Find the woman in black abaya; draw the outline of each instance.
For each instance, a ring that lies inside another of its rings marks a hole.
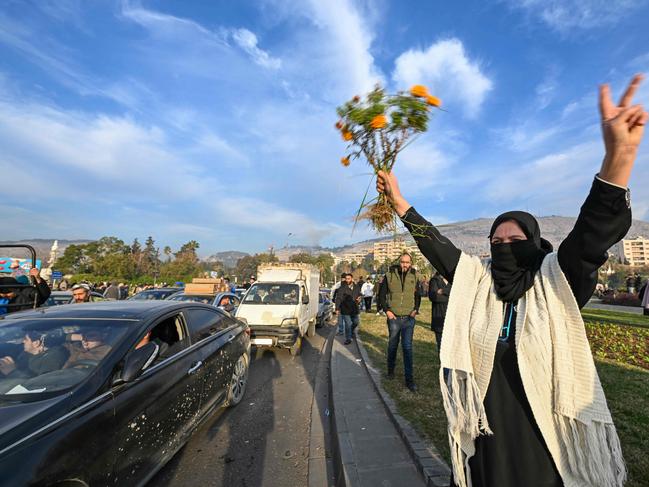
[[[535,276],[552,246],[541,237],[539,226],[534,216],[524,212],[514,211],[500,215],[494,222],[489,235],[491,250],[491,273],[496,294],[503,303],[505,312],[496,348],[491,376],[483,403],[493,435],[479,435],[475,441],[475,454],[469,459],[470,477],[469,485],[476,487],[556,487],[575,484],[562,479],[532,413],[522,382],[514,337],[518,301],[533,285]],[[579,307],[583,307],[593,293],[597,280],[597,269],[607,260],[607,251],[627,233],[631,223],[630,194],[627,186],[648,115],[640,105],[632,105],[632,99],[643,77],[634,77],[617,106],[612,102],[608,86],[600,87],[600,107],[603,137],[606,151],[600,171],[594,178],[590,192],[583,205],[573,229],[558,249],[558,262]],[[424,219],[402,196],[395,174],[380,172],[377,178],[377,190],[386,194],[406,227],[413,235],[421,251],[442,276],[452,283],[462,253],[431,224]]]

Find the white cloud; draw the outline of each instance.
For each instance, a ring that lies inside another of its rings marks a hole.
[[[440,97],[447,108],[456,105],[462,106],[465,114],[469,118],[476,118],[487,95],[493,88],[493,83],[482,71],[479,62],[469,58],[461,41],[453,38],[436,42],[424,50],[412,49],[405,52],[397,58],[392,78],[398,89],[406,89],[415,84],[426,84],[435,95]]]
[[[506,0],[512,8],[522,9],[533,15],[537,16],[550,27],[563,33],[567,33],[575,29],[591,29],[616,24],[623,18],[646,4],[646,0],[617,0],[613,1],[607,0]]]
[[[373,25],[378,16],[372,2],[355,2],[351,0],[332,0],[325,2],[318,0],[310,0],[299,2],[288,0],[267,0],[268,9],[282,21],[289,23],[292,33],[291,39],[285,43],[282,58],[283,71],[287,73],[290,82],[308,90],[314,98],[331,100],[335,103],[339,103],[357,94],[371,90],[377,83],[385,84],[384,76],[376,64],[371,49],[375,35]]]
[[[279,69],[281,65],[281,60],[277,58],[274,58],[265,51],[259,48],[257,36],[252,32],[244,28],[233,30],[232,36],[235,42],[246,52],[251,56],[255,63],[266,68],[275,69]]]

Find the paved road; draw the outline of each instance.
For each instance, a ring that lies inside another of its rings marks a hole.
[[[149,487],[198,485],[203,486],[278,487],[291,486],[298,487],[307,486],[310,423],[315,381],[319,361],[325,352],[326,339],[333,328],[326,326],[319,329],[315,337],[303,341],[302,354],[292,358],[287,350],[261,348],[253,351],[248,387],[243,401],[235,408],[219,411],[196,432],[185,446],[149,483]]]
[[[586,304],[585,308],[597,309],[629,313],[638,314],[643,314],[643,307],[636,307],[613,305],[607,305],[602,303],[601,300],[593,298]]]

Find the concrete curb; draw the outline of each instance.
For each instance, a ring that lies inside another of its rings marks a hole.
[[[323,355],[318,364],[316,374],[316,384],[314,388],[314,397],[312,402],[309,447],[308,470],[308,487],[336,486],[334,460],[331,450],[335,450],[332,437],[331,443],[327,440],[327,436],[333,437],[331,415],[331,381],[330,377],[331,363],[331,351],[336,329],[332,328],[323,345],[321,351]]]
[[[387,411],[390,418],[403,440],[417,468],[423,476],[428,487],[449,487],[451,470],[434,446],[422,440],[410,423],[398,413],[396,405],[394,401],[383,388],[381,382],[381,374],[373,365],[358,334],[356,342],[364,364],[373,384]]]

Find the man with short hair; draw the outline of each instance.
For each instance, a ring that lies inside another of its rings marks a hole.
[[[345,335],[345,339],[344,344],[346,345],[352,342],[351,338],[359,324],[359,305],[361,298],[360,287],[354,283],[352,274],[347,273],[343,282],[336,293],[336,311],[342,319],[344,325]]]
[[[398,265],[391,266],[382,283],[379,292],[379,301],[378,306],[386,312],[389,337],[387,356],[387,372],[388,378],[393,378],[396,358],[400,340],[402,345],[405,381],[407,388],[414,393],[418,390],[413,378],[413,366],[412,345],[415,322],[415,317],[419,310],[421,299],[416,271],[412,266],[412,259],[410,254],[404,252],[400,257]]]

